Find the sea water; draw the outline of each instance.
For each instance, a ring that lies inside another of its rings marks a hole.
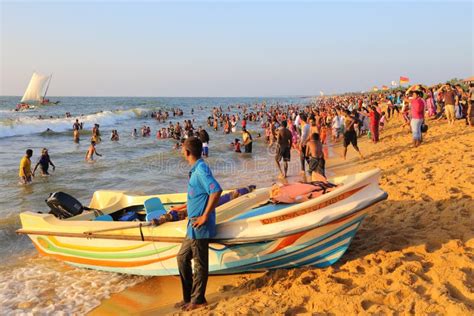
[[[133,276],[73,268],[52,259],[39,257],[28,237],[15,235],[15,230],[20,228],[19,213],[26,211],[48,211],[45,200],[51,192],[62,191],[72,195],[87,206],[94,191],[102,189],[126,190],[142,194],[185,192],[189,168],[178,150],[172,149],[177,141],[169,139],[155,139],[157,129],[168,126],[169,122],[193,120],[195,128],[202,126],[210,135],[210,156],[206,159],[223,189],[252,184],[259,186],[269,185],[276,180],[277,172],[273,159],[274,154],[263,141],[264,132],[259,122],[248,122],[248,129],[253,133],[254,143],[252,155],[234,153],[229,144],[236,138],[241,138],[241,132],[224,135],[222,127],[216,132],[207,126],[207,117],[211,115],[213,107],[222,107],[224,113],[231,105],[230,113],[237,114],[241,112],[237,105],[253,106],[265,102],[268,106],[278,104],[306,104],[310,99],[285,97],[277,98],[194,98],[96,97],[49,97],[53,101],[61,101],[56,105],[41,106],[27,111],[17,112],[13,110],[20,97],[0,97],[0,256],[3,262],[0,266],[0,310],[13,313],[30,312],[55,312],[62,311],[83,313],[98,305],[101,299],[108,297],[110,293],[119,291],[144,280],[144,277]],[[33,149],[32,168],[37,164],[42,148],[48,148],[50,157],[56,167],[56,171],[49,170],[51,176],[43,177],[38,169],[31,185],[19,185],[18,170],[20,160],[28,148]],[[91,130],[95,123],[99,123],[103,141],[97,145],[97,151],[103,155],[93,163],[86,163],[84,158],[90,142]],[[80,143],[73,143],[72,126],[77,117],[84,125]],[[151,117],[151,113],[159,110],[170,111],[170,116],[166,123],[160,123]],[[132,137],[132,132],[135,127],[140,135],[142,125],[151,126],[151,137]],[[121,139],[117,142],[110,141],[110,133],[114,128],[118,131]],[[172,108],[183,108],[184,116],[172,117]],[[66,119],[65,112],[72,114]],[[259,132],[263,138],[256,138]]]

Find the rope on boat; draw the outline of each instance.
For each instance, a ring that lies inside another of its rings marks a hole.
[[[144,237],[142,229],[142,225],[143,226],[141,222],[139,225],[139,229],[142,241],[144,241]]]

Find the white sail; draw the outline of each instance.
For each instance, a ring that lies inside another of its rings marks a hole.
[[[41,102],[44,96],[43,94],[44,88],[45,90],[45,85],[49,78],[49,76],[46,76],[38,74],[39,73],[34,72],[32,76],[28,86],[21,101],[22,103],[25,102]]]

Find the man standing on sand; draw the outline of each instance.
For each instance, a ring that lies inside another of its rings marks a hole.
[[[291,132],[287,129],[287,120],[282,120],[282,126],[279,130],[277,136],[277,150],[275,158],[278,168],[280,172],[280,177],[285,178],[287,177],[288,166],[288,162],[290,161],[291,154],[292,140],[292,136]],[[284,171],[281,170],[280,162],[283,157]]]
[[[311,181],[319,181],[323,180],[321,176],[325,178],[325,162],[323,150],[323,145],[321,141],[318,133],[312,133],[309,141],[307,145],[307,150],[306,155],[308,158],[308,170],[311,175]]]
[[[474,126],[474,109],[473,111],[474,104],[474,82],[470,82],[469,86],[468,105],[467,115],[468,125],[473,126]]]
[[[27,149],[26,152],[25,156],[21,159],[20,163],[19,172],[20,182],[23,184],[28,184],[32,182],[32,175],[33,175],[31,171],[31,158],[33,154],[33,152],[31,149]]]
[[[448,122],[448,124],[453,125],[455,122],[455,105],[457,105],[458,99],[456,93],[453,89],[451,85],[452,84],[447,84],[444,93],[445,108],[445,112]]]
[[[190,311],[207,305],[205,297],[208,275],[209,239],[213,238],[216,234],[215,209],[219,200],[222,190],[218,182],[215,180],[209,167],[201,157],[202,151],[202,143],[197,137],[189,137],[184,143],[182,149],[183,156],[192,167],[189,173],[189,179],[187,197],[187,209],[188,221],[186,237],[182,244],[177,257],[179,272],[182,286],[183,300],[175,305],[176,308],[180,308],[185,311]],[[192,259],[194,263],[194,276],[191,264]]]
[[[357,151],[361,159],[363,159],[364,158],[359,149],[357,143],[357,136],[354,125],[359,122],[358,121],[355,117],[351,115],[350,111],[347,110],[343,113],[345,113],[345,117],[346,127],[344,134],[343,133],[344,139],[343,145],[344,147],[344,155],[343,153],[344,161],[346,158],[348,144],[352,144],[353,148]]]
[[[300,116],[301,132],[300,145],[299,143],[300,152],[301,174],[304,175],[305,173],[305,162],[307,161],[306,152],[306,145],[309,140],[310,132],[310,126],[307,122],[307,117],[305,113],[301,113]]]

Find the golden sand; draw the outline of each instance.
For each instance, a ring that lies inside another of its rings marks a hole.
[[[208,294],[209,306],[194,312],[198,314],[292,314],[301,313],[347,315],[360,314],[419,314],[474,315],[474,156],[473,147],[474,129],[464,126],[464,122],[458,121],[453,128],[444,122],[428,122],[430,127],[421,147],[415,148],[411,147],[411,133],[400,129],[400,119],[393,119],[381,134],[381,143],[373,144],[364,137],[360,139],[360,147],[366,159],[361,161],[350,147],[347,162],[338,157],[330,160],[327,165],[337,174],[355,173],[376,168],[382,169],[381,187],[389,194],[389,198],[375,207],[367,216],[348,251],[337,264],[325,269],[306,269],[278,270],[261,274],[212,277],[209,282]],[[163,314],[179,312],[172,308],[172,302],[180,300],[179,280],[156,277],[113,296],[93,313],[103,314],[111,311],[140,314]],[[142,295],[137,294],[129,309],[122,296],[141,292],[136,290],[145,289]],[[336,146],[334,150],[336,157],[342,153],[342,147]],[[149,296],[156,298],[148,305],[142,301]]]

